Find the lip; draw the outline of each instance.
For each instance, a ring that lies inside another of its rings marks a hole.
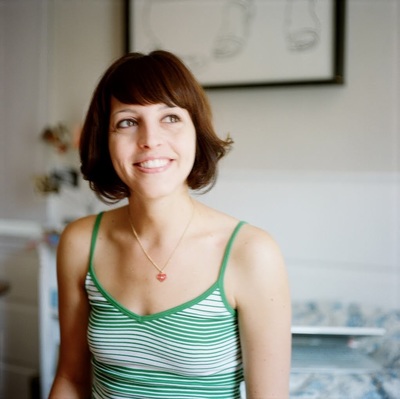
[[[163,157],[153,157],[151,158],[147,158],[134,163],[134,167],[146,173],[157,173],[166,170],[170,165],[173,160],[169,158]]]

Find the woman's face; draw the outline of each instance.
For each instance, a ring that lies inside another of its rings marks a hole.
[[[155,198],[165,196],[182,189],[187,190],[187,178],[193,166],[196,146],[196,132],[191,118],[187,110],[179,107],[170,107],[163,103],[146,105],[124,104],[112,97],[111,104],[109,135],[109,148],[112,162],[115,170],[119,177],[130,189],[135,196],[142,196],[146,198]]]

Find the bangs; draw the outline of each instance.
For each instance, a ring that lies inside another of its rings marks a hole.
[[[143,105],[159,103],[163,103],[169,106],[178,106],[185,109],[190,108],[189,94],[186,88],[190,87],[186,76],[175,64],[164,58],[162,62],[154,56],[146,56],[139,58],[134,58],[122,65],[110,76],[109,85],[110,95],[114,97],[119,101],[126,104],[136,104]]]

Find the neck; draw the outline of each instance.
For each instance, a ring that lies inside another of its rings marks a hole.
[[[182,195],[172,198],[166,198],[148,201],[142,201],[134,197],[130,199],[128,204],[130,219],[133,224],[135,229],[140,236],[149,234],[164,235],[174,230],[179,228],[188,221],[192,214],[194,205],[194,201],[187,192],[186,195]]]
[[[154,218],[155,212],[141,215],[138,219],[142,221],[142,232],[138,233],[134,225],[136,221],[132,220],[131,207],[128,208],[128,214],[130,226],[133,234],[144,255],[146,256],[148,260],[158,271],[156,278],[161,282],[165,281],[167,275],[164,271],[173,257],[186,234],[192,222],[194,215],[195,207],[194,203],[188,195],[186,199],[178,202],[170,203],[168,208],[164,205],[163,210],[163,221],[161,222]],[[167,247],[169,247],[169,254],[164,263],[160,263],[154,259],[148,249],[152,248],[157,248],[159,253],[165,253]],[[183,231],[176,237],[174,245],[171,251],[171,239],[180,229],[184,226]],[[185,208],[190,204],[190,215],[188,218],[185,214],[187,213]],[[151,226],[144,224],[145,220],[153,222]],[[147,245],[144,245],[142,239],[146,236]],[[180,205],[179,214],[177,213],[178,207],[175,205]],[[161,216],[159,208],[157,214]],[[183,217],[187,220],[183,222]],[[165,223],[168,219],[168,224]]]

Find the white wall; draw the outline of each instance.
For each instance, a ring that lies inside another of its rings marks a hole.
[[[398,204],[394,201],[399,182],[397,177],[384,174],[287,172],[275,172],[256,170],[232,170],[223,171],[219,184],[207,197],[207,202],[239,217],[269,230],[281,245],[286,259],[291,279],[293,300],[317,299],[353,301],[394,307],[398,302],[398,254],[398,237],[396,223],[398,215]]]
[[[14,224],[7,219],[31,220],[47,224],[51,222],[53,199],[41,197],[34,192],[33,176],[47,172],[50,163],[68,161],[50,151],[39,138],[43,128],[48,124],[81,120],[87,99],[100,72],[122,48],[122,30],[120,26],[122,1],[0,0],[0,222],[0,279],[10,283],[10,290],[0,298],[0,397],[26,399],[31,397],[31,381],[39,372],[38,288],[37,281],[39,266],[36,251],[27,249],[30,240],[4,235]],[[77,34],[76,40],[59,47],[59,30],[65,36]],[[68,60],[64,65],[60,53]],[[83,65],[86,74],[80,74]]]
[[[81,123],[93,90],[102,73],[109,64],[123,53],[124,46],[123,41],[124,28],[123,19],[123,0],[101,0],[68,0],[48,0],[51,43],[49,50],[51,55],[50,94],[50,112],[52,123],[63,121],[68,124]]]
[[[46,201],[34,194],[32,181],[33,177],[44,165],[38,138],[39,133],[47,119],[47,15],[44,1],[0,0],[0,219],[9,218],[39,220],[45,221],[46,209]],[[10,283],[10,290],[0,298],[0,397],[29,398],[32,378],[37,376],[39,365],[38,334],[38,297],[36,279],[39,265],[35,250],[27,251],[27,239],[5,237],[0,231],[0,279]]]
[[[345,75],[345,86],[331,87],[262,88],[257,90],[242,90],[234,92],[211,92],[217,125],[221,133],[229,131],[237,141],[236,149],[227,161],[227,167],[254,169],[341,172],[392,172],[398,168],[396,141],[398,137],[398,58],[399,34],[397,30],[399,1],[395,0],[347,0]]]
[[[399,288],[399,206],[399,136],[399,11],[400,3],[395,0],[374,1],[370,0],[349,0],[347,9],[345,86],[331,87],[264,88],[231,92],[210,92],[219,131],[223,134],[229,131],[236,141],[235,151],[224,161],[219,185],[207,197],[207,201],[269,230],[279,241],[285,254],[291,278],[294,299],[336,299],[360,301],[394,307],[400,303]]]
[[[280,243],[286,257],[291,280],[294,299],[332,299],[360,301],[394,307],[399,301],[399,185],[399,78],[399,1],[348,0],[346,18],[346,83],[342,86],[257,88],[232,90],[212,90],[208,91],[213,107],[217,129],[222,136],[229,132],[236,141],[235,149],[222,163],[219,183],[201,200],[269,230]],[[121,26],[110,8],[112,1],[96,2],[97,19],[103,20],[102,27],[91,22],[92,3],[54,1],[53,6],[53,83],[52,119],[66,119],[72,127],[80,122],[94,83],[110,59],[122,52],[121,42],[113,35]],[[115,39],[114,51],[106,54],[100,43],[107,42],[111,36]],[[65,208],[63,198],[52,201],[53,213]],[[82,195],[75,193],[74,204],[82,200]],[[73,217],[74,205],[64,216]]]
[[[0,162],[0,218],[8,218],[44,220],[46,209],[45,201],[33,193],[33,177],[43,166],[42,152],[38,137],[47,119],[47,19],[45,1],[4,0],[0,2]]]
[[[257,224],[270,231],[280,243],[285,254],[290,272],[294,299],[320,297],[367,301],[392,306],[398,303],[399,271],[399,90],[399,1],[348,0],[346,24],[346,82],[344,86],[254,88],[250,89],[209,91],[218,130],[222,135],[229,131],[236,142],[235,150],[222,162],[220,183],[203,200]],[[67,1],[47,1],[48,34],[45,39],[48,52],[48,78],[43,84],[48,86],[47,121],[51,123],[63,121],[72,128],[81,122],[94,85],[107,64],[122,53],[122,1],[109,0]],[[40,160],[31,160],[38,127],[28,129],[24,126],[12,126],[18,115],[8,119],[9,112],[2,111],[8,118],[0,137],[9,149],[6,162],[2,156],[3,168],[9,171],[12,164],[13,180],[3,177],[1,188],[7,187],[7,193],[2,191],[0,215],[20,215],[15,209],[21,210],[28,219],[38,218],[37,200],[20,192],[27,189],[28,176],[35,164],[40,169]],[[20,99],[25,88],[37,88],[37,80],[23,79],[23,86],[18,84],[20,74],[27,75],[17,58],[8,58],[15,41],[20,41],[17,29],[13,39],[2,39],[2,73],[14,79],[8,91]],[[46,206],[51,218],[60,210],[60,198],[52,198]],[[10,126],[26,139],[19,144],[8,145]],[[67,217],[86,212],[86,201],[79,211],[72,205]],[[69,197],[74,196],[74,204],[81,200],[82,194],[68,193]],[[28,109],[36,114],[37,106],[44,113],[38,102],[29,101],[36,106]],[[22,24],[8,22],[13,28]],[[37,76],[44,76],[39,67]]]

